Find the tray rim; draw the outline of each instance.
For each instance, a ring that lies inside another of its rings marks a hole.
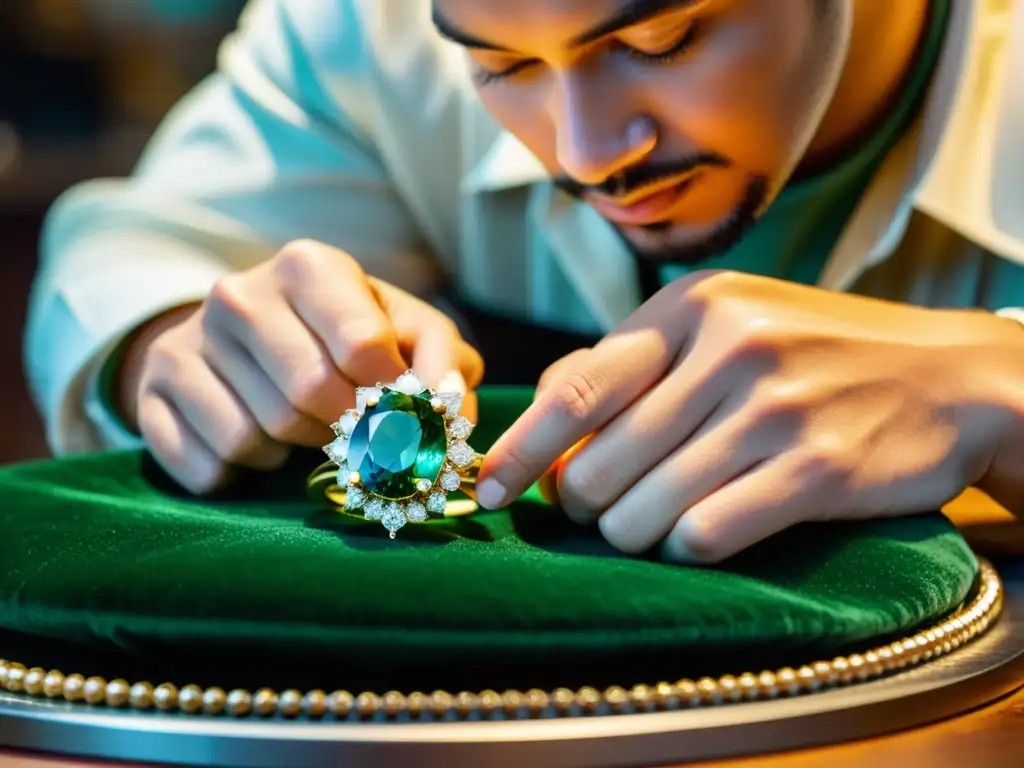
[[[960,648],[886,677],[805,695],[666,711],[507,721],[373,722],[273,718],[267,720],[116,710],[33,698],[22,694],[0,693],[0,746],[154,763],[183,761],[198,765],[292,766],[299,749],[304,765],[314,766],[412,759],[423,765],[450,765],[452,760],[485,762],[489,765],[586,765],[657,764],[727,757],[814,746],[901,730],[957,714],[982,705],[1021,686],[1024,657],[1024,584],[1010,584],[992,605],[1004,609],[1000,620]],[[995,570],[985,562],[995,583],[1001,584]]]

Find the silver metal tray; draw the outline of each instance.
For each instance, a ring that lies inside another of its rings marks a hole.
[[[592,766],[661,765],[783,751],[881,735],[957,715],[997,699],[1024,684],[1024,584],[1011,582],[1004,584],[1002,616],[984,635],[947,655],[910,670],[872,681],[800,696],[673,711],[500,721],[450,722],[369,722],[247,717],[243,719],[98,708],[0,692],[0,746],[75,756],[146,763],[258,768],[416,764],[417,768],[458,765],[517,766]]]

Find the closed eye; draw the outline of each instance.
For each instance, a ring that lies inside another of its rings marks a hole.
[[[699,24],[695,23],[689,26],[685,34],[675,43],[661,50],[645,50],[633,45],[621,44],[623,52],[630,58],[643,62],[657,64],[668,64],[675,61],[686,53],[698,41],[701,30]]]
[[[621,51],[631,59],[650,64],[663,65],[672,63],[687,53],[700,39],[703,33],[703,26],[695,21],[689,25],[678,41],[660,50],[650,50],[620,40],[612,45],[612,49]],[[509,78],[541,63],[539,59],[523,59],[503,68],[494,70],[477,63],[474,72],[474,78],[478,85],[486,85]]]
[[[541,63],[537,59],[527,59],[515,63],[510,66],[500,70],[494,71],[477,64],[475,71],[475,78],[478,84],[484,85],[510,77],[525,70],[529,67]]]

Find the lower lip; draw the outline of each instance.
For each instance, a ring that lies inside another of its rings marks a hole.
[[[592,205],[602,216],[615,223],[623,225],[646,225],[660,222],[674,208],[696,178],[695,174],[674,186],[651,195],[627,206],[620,206],[602,199],[591,200]]]

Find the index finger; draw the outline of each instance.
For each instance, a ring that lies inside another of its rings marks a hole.
[[[371,385],[376,382],[393,380],[409,367],[400,352],[396,333],[387,314],[361,266],[349,254],[324,244],[300,241],[283,250],[279,269],[285,284],[284,293],[293,310],[323,343],[338,369],[356,385]]]
[[[541,392],[536,400],[488,452],[478,477],[477,492],[479,503],[486,508],[500,508],[519,496],[543,475],[565,452],[607,423],[662,378],[674,359],[676,346],[673,339],[657,326],[648,325],[632,329],[624,329],[604,339],[590,351],[580,355],[564,373]]]

